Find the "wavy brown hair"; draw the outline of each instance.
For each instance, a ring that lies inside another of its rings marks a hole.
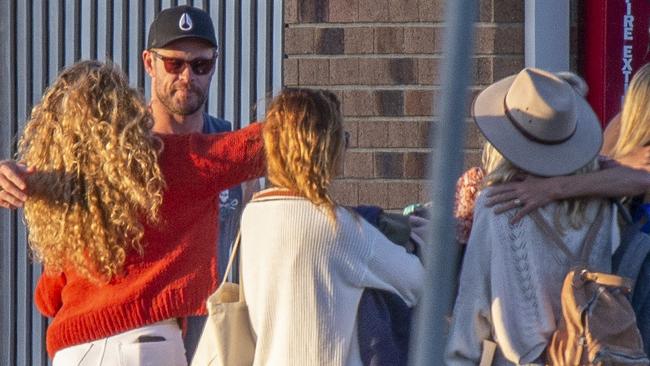
[[[86,277],[106,281],[122,271],[128,253],[132,251],[142,254],[143,220],[156,223],[165,185],[157,160],[162,142],[151,133],[153,121],[141,94],[129,86],[126,76],[114,66],[94,61],[82,61],[63,71],[45,93],[41,101],[33,109],[19,143],[19,159],[37,171],[28,178],[29,198],[25,204],[25,216],[29,231],[29,242],[35,257],[44,263],[47,270],[58,272],[69,266]]]
[[[328,189],[337,172],[341,162],[344,145],[344,134],[339,101],[333,93],[327,91],[303,89],[286,89],[272,101],[267,114],[263,133],[267,161],[268,179],[273,185],[291,190],[305,197],[314,204],[324,209],[327,215],[335,222],[335,214],[336,204],[329,193]]]

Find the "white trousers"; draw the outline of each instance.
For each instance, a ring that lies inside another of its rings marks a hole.
[[[167,320],[135,329],[109,337],[70,347],[57,351],[53,359],[53,366],[187,366],[181,331],[176,320]]]

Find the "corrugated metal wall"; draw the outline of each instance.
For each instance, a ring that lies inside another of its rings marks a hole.
[[[40,99],[42,91],[56,76],[58,71],[80,59],[96,58],[101,60],[110,59],[121,65],[128,74],[133,84],[143,88],[148,97],[150,86],[139,57],[146,42],[146,29],[159,11],[170,6],[189,4],[209,11],[214,21],[220,45],[220,58],[208,102],[208,109],[211,114],[228,119],[237,127],[264,114],[264,97],[281,88],[282,0],[214,0],[210,1],[94,0],[0,0],[0,159],[12,157],[15,152],[15,137],[21,130],[33,104]],[[26,242],[26,235],[21,213],[0,209],[0,366],[22,365],[48,365],[44,344],[44,336],[47,322],[32,305],[33,289],[40,273],[40,266],[32,264]]]

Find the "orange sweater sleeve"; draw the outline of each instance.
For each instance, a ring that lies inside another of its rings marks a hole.
[[[165,146],[161,163],[164,171],[174,172],[174,176],[201,176],[206,179],[210,190],[214,190],[216,193],[251,179],[263,176],[265,172],[265,159],[262,135],[263,123],[254,123],[249,126],[233,132],[214,134],[166,135],[162,136]],[[175,179],[171,175],[165,179]],[[189,158],[190,164],[185,164]]]
[[[40,312],[47,317],[54,317],[62,305],[62,291],[66,284],[66,278],[64,273],[49,273],[44,270],[38,281],[35,291],[35,304]]]
[[[255,123],[249,126],[236,131],[217,135],[194,135],[192,152],[196,157],[200,157],[207,166],[211,176],[219,181],[215,182],[224,189],[234,186],[248,180],[262,176],[265,172],[265,159],[262,135],[263,123]]]

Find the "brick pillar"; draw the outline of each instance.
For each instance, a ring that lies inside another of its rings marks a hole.
[[[346,154],[344,176],[336,181],[333,188],[336,199],[347,205],[369,204],[395,210],[412,203],[426,200],[426,163],[429,152],[428,135],[431,124],[437,121],[437,113],[433,100],[440,92],[439,64],[441,60],[443,28],[443,0],[284,0],[284,19],[285,23],[283,81],[286,86],[325,88],[334,92],[341,98],[346,129],[351,135],[351,147]],[[471,89],[475,93],[499,78],[516,72],[523,67],[523,29],[524,9],[522,0],[481,0],[476,33],[475,67]],[[481,140],[474,124],[468,123],[466,147],[466,165],[479,164]]]

